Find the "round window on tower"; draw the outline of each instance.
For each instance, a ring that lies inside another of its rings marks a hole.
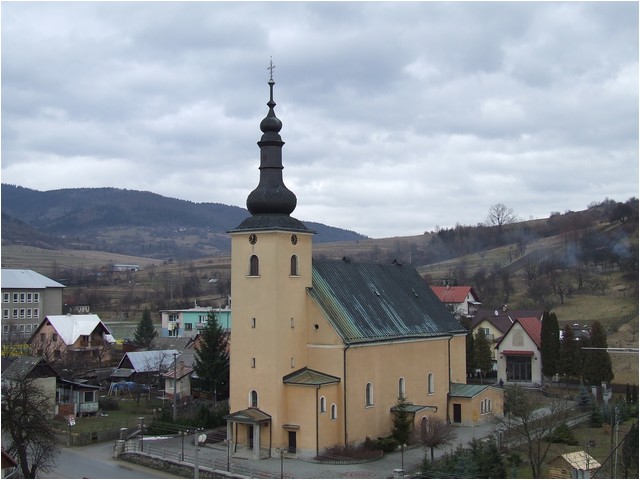
[[[252,245],[256,244],[257,240],[257,236],[255,234],[251,234],[249,237],[249,241]]]
[[[296,245],[298,241],[297,235],[293,234],[292,236],[291,234],[291,243],[294,245]]]

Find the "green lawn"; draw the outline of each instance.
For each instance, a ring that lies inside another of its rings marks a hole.
[[[139,417],[145,417],[145,423],[148,423],[150,419],[154,417],[154,409],[156,410],[155,415],[159,415],[159,411],[162,407],[162,401],[153,397],[149,400],[141,399],[138,405],[135,400],[127,398],[117,397],[113,397],[119,408],[115,410],[102,410],[106,416],[77,417],[75,426],[71,427],[73,433],[86,433],[123,428],[135,428],[139,423]],[[53,424],[60,430],[67,430],[67,421],[55,419]]]
[[[607,427],[599,427],[579,426],[572,429],[576,439],[578,440],[579,444],[575,446],[571,446],[562,444],[552,444],[549,453],[546,458],[542,471],[542,478],[548,478],[548,471],[547,462],[562,454],[582,450],[587,450],[587,443],[590,439],[595,442],[595,446],[588,448],[588,453],[604,466],[600,471],[597,478],[610,478],[610,463],[603,464],[611,452],[611,430]],[[509,478],[531,478],[531,471],[526,458],[525,449],[524,445],[517,449],[523,462],[517,469],[515,477],[512,474],[512,468],[507,464],[507,473]],[[634,420],[629,420],[621,425],[618,436],[619,441],[621,441],[630,428]],[[620,459],[619,457],[617,473],[616,478],[623,478]]]

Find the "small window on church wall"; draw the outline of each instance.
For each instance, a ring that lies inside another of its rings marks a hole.
[[[297,276],[299,275],[298,270],[298,258],[296,255],[292,255],[290,261],[290,275],[293,276]]]
[[[365,391],[365,406],[370,407],[368,406],[373,406],[374,402],[373,395],[373,388],[372,383],[367,383]]]
[[[326,399],[323,395],[320,399],[320,413],[326,413]]]
[[[400,377],[398,383],[398,397],[400,398],[404,398],[406,397],[405,390],[405,379],[402,377]]]
[[[434,377],[433,373],[429,373],[428,376],[428,394],[432,394],[435,392],[435,388]]]
[[[256,318],[254,317],[252,318],[251,319],[251,328],[256,328]]]
[[[335,403],[331,405],[331,420],[336,420],[337,418],[337,407]]]
[[[250,258],[250,264],[249,275],[252,276],[259,276],[259,260],[257,256],[253,254]]]
[[[255,368],[256,364],[256,360],[255,357],[252,357],[251,360],[251,368]]]
[[[250,392],[249,401],[249,406],[254,408],[258,408],[258,396],[257,391],[253,390]]]

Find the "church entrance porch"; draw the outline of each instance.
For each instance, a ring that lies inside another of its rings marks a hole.
[[[256,460],[270,458],[271,444],[271,416],[264,412],[256,408],[249,408],[228,415],[226,416],[227,424],[227,440],[230,445],[230,452],[231,456],[242,458],[250,458]]]

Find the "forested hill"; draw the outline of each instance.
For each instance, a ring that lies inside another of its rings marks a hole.
[[[2,245],[19,243],[54,248],[85,248],[158,258],[196,258],[217,253],[229,253],[230,241],[226,231],[235,227],[249,215],[246,209],[217,203],[198,203],[166,197],[149,192],[111,188],[91,188],[63,189],[44,192],[2,183],[1,193],[2,219]],[[317,232],[314,243],[358,240],[366,237],[355,232],[306,221],[306,225]]]

